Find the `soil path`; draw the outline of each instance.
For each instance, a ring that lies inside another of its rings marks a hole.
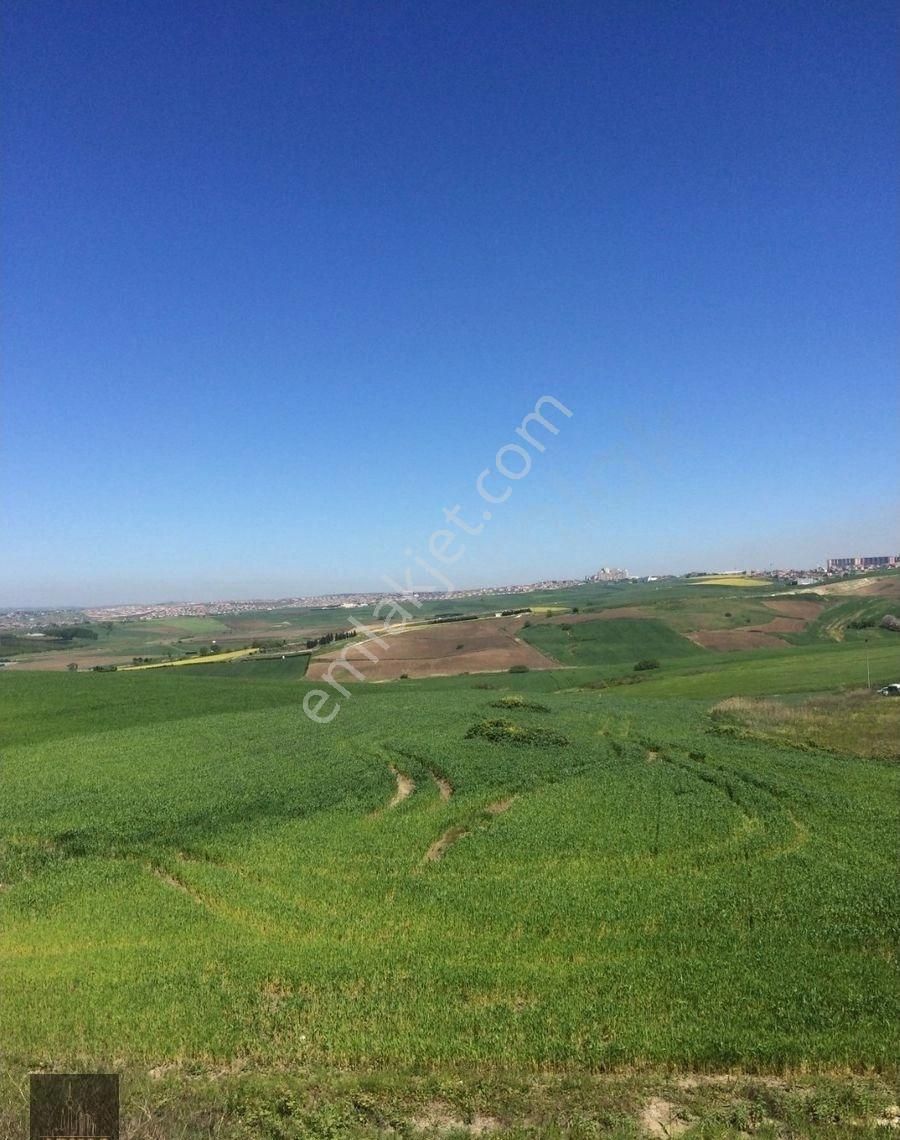
[[[447,830],[441,837],[431,844],[426,853],[425,860],[429,862],[435,862],[441,860],[451,845],[468,833],[466,829],[462,827],[456,826]]]
[[[447,779],[436,772],[432,770],[431,775],[439,791],[441,801],[448,802],[453,794],[453,787]]]
[[[490,804],[484,809],[487,814],[494,816],[503,813],[509,809],[514,801],[515,797],[511,796]]]
[[[396,791],[388,806],[389,810],[395,808],[412,794],[415,789],[415,782],[408,776],[401,772],[391,763],[390,769],[396,780]]]

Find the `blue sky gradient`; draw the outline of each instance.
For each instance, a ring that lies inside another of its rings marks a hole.
[[[896,6],[885,3],[333,3],[7,3],[3,40],[3,332],[1,605],[267,596],[382,587],[382,574],[399,574],[456,502],[480,510],[473,483],[542,394],[554,395],[574,412],[452,570],[458,586],[578,575],[612,564],[641,573],[738,566],[809,565],[842,553],[897,553]]]

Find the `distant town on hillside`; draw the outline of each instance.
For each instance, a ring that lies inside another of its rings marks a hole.
[[[0,628],[20,630],[39,627],[60,619],[89,621],[134,620],[180,617],[196,617],[289,609],[345,608],[349,610],[372,605],[397,593],[388,591],[356,591],[313,595],[233,600],[193,601],[173,601],[85,607],[22,607],[0,610]],[[684,574],[630,575],[626,569],[602,567],[594,574],[581,578],[547,579],[534,582],[506,584],[447,591],[414,590],[411,595],[421,600],[456,599],[521,594],[569,588],[591,582],[608,583],[671,581],[678,578],[688,579],[718,574],[799,586],[809,586],[833,578],[900,567],[899,555],[859,555],[829,558],[824,565],[808,568],[696,570]]]

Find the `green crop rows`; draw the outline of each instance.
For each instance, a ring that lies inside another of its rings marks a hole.
[[[505,677],[498,691],[430,684],[360,687],[333,727],[319,728],[302,717],[297,682],[251,685],[206,677],[22,675],[4,678],[0,695],[14,740],[3,751],[3,974],[0,991],[6,1048],[29,1058],[117,1051],[150,1059],[247,1056],[346,1063],[374,1060],[434,1064],[456,1060],[589,1066],[661,1061],[691,1066],[884,1065],[892,1049],[891,946],[896,936],[896,768],[715,735],[702,705],[585,691],[544,694],[549,713],[512,704],[503,714],[526,734],[551,729],[573,742],[554,749],[465,737],[470,725],[495,718],[490,705],[532,679]],[[416,783],[412,795],[391,811],[392,764]],[[461,835],[437,863],[424,859],[431,843],[453,828]],[[70,710],[35,727],[29,709],[55,706]],[[438,776],[453,785],[449,800],[438,794]],[[498,800],[510,801],[502,815],[485,811]]]

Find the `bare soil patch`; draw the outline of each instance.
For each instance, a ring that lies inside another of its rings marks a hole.
[[[480,1113],[475,1113],[467,1123],[452,1107],[439,1101],[428,1105],[423,1113],[409,1121],[416,1131],[438,1136],[453,1133],[461,1133],[473,1136],[482,1136],[500,1129],[502,1124],[496,1118]]]
[[[511,796],[492,803],[485,808],[485,812],[491,815],[498,815],[503,813],[509,809],[514,801],[515,797]]]
[[[307,674],[308,679],[321,681],[332,663],[344,660],[358,670],[365,680],[375,681],[396,679],[405,674],[410,677],[422,677],[505,670],[514,665],[524,665],[531,669],[554,669],[559,665],[515,635],[522,624],[521,617],[454,622],[418,628],[414,627],[395,633],[376,632],[384,646],[374,641],[351,644],[312,659]],[[357,679],[339,664],[332,675],[342,683]],[[378,659],[372,662],[365,654],[371,654]]]
[[[395,766],[391,765],[391,771],[395,778],[396,782],[396,790],[394,795],[388,805],[389,810],[395,808],[412,794],[415,789],[415,782],[407,775],[399,771]]]
[[[450,828],[438,839],[431,844],[425,855],[425,860],[429,862],[441,861],[449,847],[468,833],[467,829],[459,826],[455,826]]]
[[[432,770],[431,775],[438,789],[441,800],[445,802],[449,801],[453,793],[453,787],[447,779]]]
[[[640,1122],[643,1129],[649,1136],[662,1140],[679,1135],[687,1129],[688,1124],[678,1118],[676,1107],[671,1102],[659,1097],[653,1097],[644,1107],[640,1115]]]
[[[739,651],[760,648],[787,647],[788,643],[778,636],[758,630],[738,629],[734,630],[700,630],[686,635],[693,641],[704,648],[721,652]]]

